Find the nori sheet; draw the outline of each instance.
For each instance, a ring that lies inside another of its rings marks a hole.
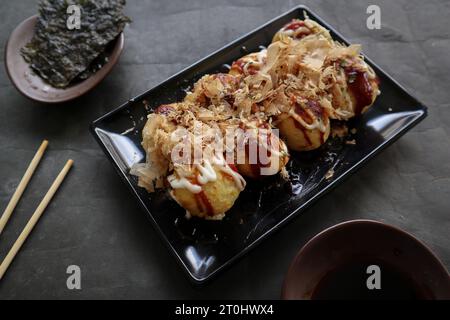
[[[60,88],[66,87],[81,74],[81,79],[93,73],[88,69],[97,57],[103,53],[108,44],[118,36],[130,19],[121,12],[127,0],[41,0],[39,4],[39,17],[32,40],[21,50],[22,55],[36,73],[52,86]],[[73,4],[79,5],[81,10],[81,28],[71,30],[67,29],[67,20],[69,16],[66,12],[68,6]]]

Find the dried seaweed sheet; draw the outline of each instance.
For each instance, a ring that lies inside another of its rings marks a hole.
[[[105,49],[108,44],[118,36],[130,19],[122,13],[126,0],[41,0],[39,4],[39,17],[35,29],[35,33],[32,39],[21,51],[24,58],[30,64],[32,69],[51,85],[55,87],[63,88],[67,86],[78,76],[84,72],[84,77],[91,72],[87,69],[91,64]],[[67,19],[70,15],[66,13],[68,5],[79,5],[81,12],[81,28],[69,30],[67,26]]]

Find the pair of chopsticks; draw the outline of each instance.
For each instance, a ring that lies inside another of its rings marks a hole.
[[[65,178],[73,163],[73,161],[69,159],[61,171],[56,178],[30,219],[6,256],[0,266],[0,281],[23,244],[48,205],[54,195]],[[0,234],[1,234],[11,215],[29,182],[43,155],[48,145],[48,141],[44,140],[30,163],[16,190],[13,195],[8,204],[0,219]]]

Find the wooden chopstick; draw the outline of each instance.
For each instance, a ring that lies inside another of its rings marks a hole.
[[[8,204],[0,219],[0,234],[1,234],[11,215],[22,195],[30,180],[42,157],[48,145],[48,141],[44,140],[34,156],[22,178],[18,186]]]
[[[11,263],[30,233],[49,203],[63,181],[66,175],[70,169],[73,163],[73,160],[68,160],[64,167],[58,175],[48,191],[39,205],[26,225],[0,266],[0,281]]]

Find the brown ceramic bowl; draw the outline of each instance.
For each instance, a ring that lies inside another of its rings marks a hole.
[[[325,278],[340,266],[346,265],[357,258],[362,257],[376,261],[383,261],[397,270],[406,278],[414,282],[414,286],[424,295],[419,299],[450,299],[450,275],[444,266],[428,247],[412,235],[395,227],[379,222],[367,220],[355,220],[339,224],[323,231],[310,240],[299,252],[293,261],[286,275],[282,291],[282,298],[307,300],[316,298],[316,292]],[[381,270],[381,285],[383,289],[383,270]],[[341,299],[338,293],[336,299]]]
[[[5,54],[5,64],[7,72],[14,86],[25,96],[33,100],[46,103],[60,103],[74,99],[84,94],[98,85],[112,69],[117,62],[123,49],[124,41],[124,36],[122,32],[117,38],[109,56],[108,62],[99,70],[87,79],[63,89],[53,87],[48,84],[32,71],[28,64],[23,58],[20,53],[20,49],[31,40],[34,33],[34,28],[37,21],[37,14],[25,20],[12,32],[6,45]]]

